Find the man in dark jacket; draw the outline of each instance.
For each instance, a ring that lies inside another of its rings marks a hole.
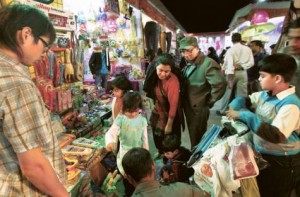
[[[102,46],[96,47],[94,47],[94,50],[90,58],[89,63],[89,67],[95,81],[95,85],[97,86],[101,85],[102,88],[107,88],[107,79],[108,73],[110,69],[110,65],[109,60],[108,53],[106,49],[101,47]]]
[[[207,123],[209,116],[209,110],[214,104],[218,100],[222,97],[225,91],[226,87],[226,83],[224,78],[221,73],[220,65],[219,65],[214,61],[210,58],[207,57],[200,51],[196,37],[186,37],[180,40],[180,46],[179,48],[184,56],[187,62],[187,66],[183,69],[183,73],[185,77],[186,82],[185,86],[185,90],[187,98],[183,103],[184,108],[192,147],[196,145],[200,140],[207,128]]]

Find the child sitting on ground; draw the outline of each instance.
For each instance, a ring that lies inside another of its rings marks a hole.
[[[182,182],[189,183],[189,177],[193,175],[194,174],[194,170],[192,168],[188,168],[186,165],[191,155],[191,152],[187,149],[185,147],[181,146],[181,141],[177,135],[171,134],[167,134],[169,135],[166,135],[162,143],[163,150],[164,154],[164,158],[163,159],[164,165],[161,170],[161,176],[163,183]]]

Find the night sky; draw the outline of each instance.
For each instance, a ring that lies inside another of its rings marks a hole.
[[[185,29],[189,33],[194,33],[217,32],[223,32],[227,30],[232,19],[235,13],[235,11],[255,1],[251,0],[161,0],[161,1],[177,20]]]

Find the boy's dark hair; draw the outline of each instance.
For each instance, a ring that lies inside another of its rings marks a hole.
[[[132,85],[128,78],[123,74],[119,74],[112,80],[111,84],[110,89],[113,89],[115,87],[124,91],[123,93],[125,94],[128,91],[133,89],[132,86]]]
[[[171,152],[175,151],[175,150],[180,148],[181,143],[181,139],[176,135],[172,134],[167,134],[169,135],[166,135],[162,143],[162,146],[163,152]]]
[[[150,154],[148,150],[141,148],[132,148],[125,154],[122,160],[122,165],[124,170],[126,174],[131,176],[136,182],[138,182],[143,178],[151,174],[152,173],[152,169],[153,161]]]
[[[297,66],[295,59],[291,56],[286,54],[278,54],[280,53],[276,54],[270,55],[259,61],[260,72],[261,71],[276,75],[281,75],[283,78],[285,82],[290,82],[296,72]]]
[[[124,113],[127,112],[133,112],[138,109],[141,109],[142,107],[142,99],[140,94],[138,93],[140,92],[129,90],[131,91],[126,92],[123,97],[123,106],[122,110]]]
[[[14,2],[2,8],[1,7],[0,16],[0,42],[2,46],[6,48],[16,52],[17,56],[21,58],[23,55],[21,48],[18,46],[17,37],[17,32],[25,27],[31,28],[31,32],[36,44],[38,42],[41,36],[49,36],[49,46],[53,43],[56,37],[55,30],[51,22],[47,16],[40,10],[32,6],[22,4]]]
[[[241,34],[239,33],[233,33],[231,38],[232,40],[232,42],[236,43],[237,42],[241,42],[242,40]]]

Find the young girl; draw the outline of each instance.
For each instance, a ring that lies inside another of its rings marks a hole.
[[[119,113],[120,113],[123,105],[123,96],[127,91],[132,90],[132,85],[130,81],[123,75],[117,75],[115,79],[113,81],[112,79],[111,85],[114,97],[112,103],[112,121],[114,121]]]
[[[141,147],[149,150],[148,136],[147,131],[147,122],[146,118],[139,113],[140,109],[141,109],[142,101],[141,97],[139,93],[131,90],[126,93],[123,98],[123,103],[122,112],[116,118],[111,127],[108,131],[105,136],[106,148],[108,151],[112,151],[116,150],[117,142],[119,139],[120,147],[117,156],[117,165],[120,172],[124,177],[125,175],[122,165],[122,159],[125,154],[129,150],[134,147]],[[133,191],[133,186],[128,185],[129,183],[124,178],[123,182],[125,187],[125,191],[126,195],[130,195]]]

